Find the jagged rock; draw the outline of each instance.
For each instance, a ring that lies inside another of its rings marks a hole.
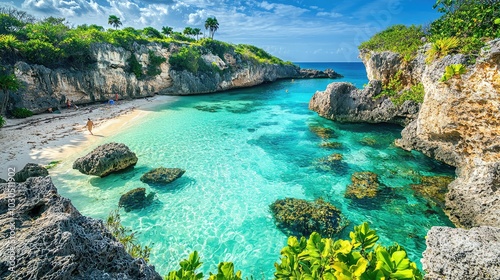
[[[98,279],[141,279],[146,280],[153,279],[162,280],[159,274],[142,259],[133,259],[104,226],[102,221],[82,216],[74,207],[69,200],[60,196],[49,177],[29,178],[25,183],[17,183],[13,189],[6,184],[0,184],[0,227],[3,231],[0,237],[0,279],[73,279],[77,280]],[[15,207],[8,207],[11,196],[15,201]],[[10,231],[12,221],[15,221],[15,232]],[[15,263],[9,263],[11,255],[15,256]],[[7,238],[13,232],[15,239]]]
[[[493,280],[500,279],[500,229],[492,227],[479,227],[468,230],[444,227],[432,227],[427,234],[426,242],[427,247],[423,254],[422,262],[423,268],[426,272],[425,278],[426,280],[485,279]]]
[[[327,69],[324,71],[313,69],[300,69],[300,78],[328,78],[333,79],[342,78],[343,76],[332,69]]]
[[[378,175],[372,172],[355,172],[351,177],[351,184],[347,186],[344,196],[348,198],[354,199],[372,198],[376,197],[379,189],[380,183],[378,179]]]
[[[94,175],[103,177],[113,172],[119,171],[135,165],[138,160],[137,156],[124,144],[111,142],[103,145],[101,145],[85,156],[77,159],[73,165],[73,169],[77,169],[81,172],[88,175]]]
[[[276,222],[277,226],[287,234],[298,236],[308,236],[313,232],[317,232],[326,237],[330,237],[340,232],[349,223],[338,209],[331,204],[318,198],[315,202],[309,202],[303,199],[287,198],[276,200],[270,207]]]
[[[445,199],[446,194],[448,191],[448,186],[455,178],[448,176],[419,176],[420,184],[412,184],[411,187],[416,193],[437,204],[444,209]]]
[[[178,168],[168,168],[160,167],[149,171],[141,176],[140,180],[145,183],[149,184],[158,185],[164,185],[170,183],[179,178],[185,173],[185,170]]]
[[[33,163],[27,163],[20,171],[16,172],[14,176],[14,180],[17,182],[23,182],[27,180],[30,177],[48,176],[49,174],[46,168],[40,165]]]
[[[364,89],[357,89],[353,84],[347,83],[330,83],[325,91],[317,91],[309,102],[309,109],[315,111],[321,116],[328,119],[344,122],[360,122],[379,123],[383,122],[392,123],[403,125],[407,124],[416,118],[419,110],[419,104],[412,101],[406,101],[400,106],[395,106],[388,97],[373,98],[381,92],[381,85],[380,81],[371,81]]]
[[[7,183],[7,181],[1,178],[0,179],[0,183]]]
[[[124,194],[120,197],[119,203],[119,207],[124,207],[125,212],[129,212],[136,209],[141,209],[146,207],[150,205],[153,201],[155,193],[151,192],[146,197],[146,192],[145,188],[136,188]]]

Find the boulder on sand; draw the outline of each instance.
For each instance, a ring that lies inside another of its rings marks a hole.
[[[119,171],[135,165],[138,160],[137,156],[124,144],[111,142],[103,145],[101,145],[85,156],[77,159],[73,165],[73,169],[76,169],[85,174],[90,175],[94,175],[102,177],[106,176],[113,172]]]
[[[14,174],[14,180],[17,182],[23,182],[27,180],[28,178],[33,177],[38,177],[42,176],[44,177],[49,175],[47,169],[40,165],[33,163],[29,163],[24,166],[24,168]]]

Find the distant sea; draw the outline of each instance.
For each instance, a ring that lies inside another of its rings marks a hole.
[[[141,124],[124,129],[117,135],[96,141],[95,145],[113,141],[126,144],[140,159],[133,169],[101,178],[84,175],[71,168],[72,160],[67,159],[58,166],[54,182],[61,194],[69,198],[82,213],[91,217],[105,219],[110,211],[116,209],[121,195],[135,188],[144,187],[149,192],[156,192],[156,200],[152,205],[141,210],[121,213],[123,224],[133,229],[140,243],[152,247],[151,262],[162,275],[179,267],[178,263],[196,249],[204,262],[201,270],[205,273],[216,271],[219,261],[232,261],[245,277],[273,279],[274,263],[279,261],[280,251],[286,244],[288,235],[278,228],[269,207],[275,200],[290,197],[312,201],[321,198],[339,208],[351,223],[337,238],[347,238],[354,225],[367,221],[380,234],[380,242],[386,245],[397,242],[406,248],[411,259],[419,264],[425,247],[425,235],[432,226],[453,226],[441,209],[413,192],[411,185],[419,182],[419,176],[446,175],[453,176],[454,169],[416,152],[408,152],[394,146],[394,139],[400,137],[401,127],[387,124],[342,124],[325,119],[308,109],[308,103],[315,92],[324,90],[329,83],[343,81],[350,82],[361,88],[367,82],[366,73],[362,63],[300,63],[300,67],[319,69],[331,68],[346,77],[339,79],[285,79],[259,86],[212,94],[179,97],[176,101],[161,105],[143,119]],[[375,199],[353,200],[343,196],[354,172],[374,171],[385,188]],[[140,181],[140,177],[147,171],[160,166],[185,169],[186,173],[178,180],[164,187],[150,186]],[[333,153],[341,154],[342,160],[334,164],[324,164],[323,159]],[[326,149],[320,146],[326,142],[337,142],[337,149]]]
[[[366,74],[366,70],[362,62],[293,62],[297,65],[304,69],[308,68],[313,69],[321,70],[332,69],[338,73],[344,76],[344,78],[334,80],[337,82],[350,82],[357,86],[358,88],[362,88],[364,84],[368,83],[367,75]]]

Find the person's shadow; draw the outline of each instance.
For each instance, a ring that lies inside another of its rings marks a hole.
[[[92,134],[92,136],[101,137],[106,137],[103,135]]]

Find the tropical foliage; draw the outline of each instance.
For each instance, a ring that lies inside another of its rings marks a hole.
[[[219,28],[219,24],[216,18],[217,17],[209,17],[205,22],[205,29],[209,30],[210,38],[213,39],[215,33],[218,29]]]
[[[147,246],[144,247],[137,243],[137,240],[134,233],[129,229],[124,227],[121,222],[121,218],[118,210],[113,210],[109,215],[106,221],[105,226],[116,239],[123,245],[125,249],[132,257],[137,258],[141,258],[145,260],[145,261],[149,261],[150,251],[151,253],[151,248]]]
[[[445,37],[447,38],[438,39],[434,42],[431,44],[431,48],[427,51],[426,63],[431,63],[434,59],[439,58],[441,58],[447,55],[457,48],[459,47],[460,43],[459,39],[455,37]]]
[[[118,17],[114,15],[110,15],[108,19],[108,24],[110,24],[112,26],[116,29],[122,25],[122,23],[120,19],[119,17],[118,19]]]
[[[16,118],[24,118],[31,117],[33,114],[34,113],[30,110],[26,108],[16,108],[11,111],[12,116],[13,116]]]
[[[302,237],[299,239],[295,237],[289,237],[287,244],[281,251],[281,258],[279,263],[275,263],[275,279],[336,280],[357,280],[390,279],[419,280],[423,278],[415,263],[410,261],[404,248],[396,244],[386,247],[377,244],[379,238],[375,231],[366,223],[354,227],[354,231],[350,233],[350,240],[323,238],[317,233],[311,234],[309,238]],[[198,271],[202,264],[198,252],[194,251],[188,258],[181,261],[179,270],[172,271],[163,279],[168,280],[194,280],[203,279],[203,273]],[[208,280],[242,280],[242,274],[240,270],[235,272],[233,262],[222,262],[218,264],[217,273],[210,273]]]
[[[466,67],[462,64],[454,64],[446,66],[444,75],[442,77],[440,81],[443,82],[445,82],[454,77],[455,77],[459,78],[461,75],[466,73]]]
[[[16,77],[13,73],[9,73],[4,69],[3,68],[1,72],[0,70],[0,89],[3,93],[3,99],[0,108],[0,115],[4,115],[6,109],[8,104],[9,98],[9,91],[15,91],[19,89],[20,85],[20,84]]]
[[[4,120],[3,116],[0,115],[0,128],[2,128],[5,124],[5,118]]]

